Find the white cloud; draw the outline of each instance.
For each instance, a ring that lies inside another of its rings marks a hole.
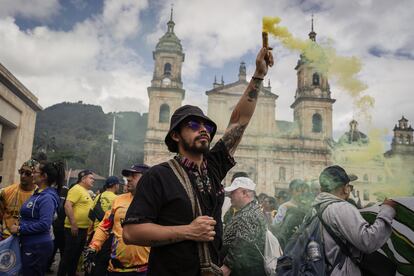
[[[13,16],[19,16],[30,19],[47,19],[56,14],[57,14],[60,6],[58,0],[5,0],[0,0],[0,17]]]
[[[0,61],[26,85],[39,99],[41,105],[47,106],[64,101],[75,101],[82,100],[87,103],[102,105],[105,111],[119,111],[124,110],[145,111],[148,104],[146,90],[151,78],[151,73],[143,70],[141,58],[125,44],[125,40],[132,37],[140,31],[139,13],[148,6],[146,1],[110,1],[106,2],[103,14],[91,17],[83,22],[78,22],[70,31],[56,31],[44,26],[40,26],[24,31],[19,28],[12,17],[0,18],[0,43],[2,47],[0,54]]]
[[[174,5],[175,32],[181,40],[186,55],[182,73],[186,92],[185,103],[200,104],[206,111],[207,99],[203,92],[212,88],[200,84],[202,78],[212,81],[216,73],[228,62],[239,62],[242,56],[247,56],[248,75],[252,74],[255,54],[261,45],[261,20],[263,16],[281,16],[283,26],[287,27],[295,37],[306,39],[310,29],[310,13],[315,12],[315,28],[318,42],[331,40],[340,55],[360,57],[364,66],[360,77],[369,87],[365,93],[377,99],[372,115],[374,126],[391,130],[395,122],[403,115],[414,123],[413,99],[410,82],[414,67],[414,60],[404,58],[401,54],[414,56],[414,35],[412,13],[414,9],[414,0],[400,0],[393,2],[382,0],[373,1],[369,0],[334,1],[312,0],[303,1],[285,0],[264,0],[253,2],[249,0],[221,0],[199,1],[175,0]],[[146,88],[149,84],[153,74],[143,69],[153,65],[143,64],[142,56],[149,54],[141,52],[140,44],[131,49],[126,43],[139,36],[153,46],[165,32],[170,13],[170,3],[163,1],[155,2],[127,0],[105,0],[102,14],[93,15],[83,22],[79,22],[69,31],[57,31],[41,26],[25,31],[19,29],[12,17],[25,15],[29,17],[49,18],[59,10],[59,4],[55,1],[37,1],[38,5],[31,4],[32,10],[25,9],[22,1],[0,1],[2,8],[0,12],[0,61],[39,97],[41,104],[45,106],[59,102],[82,100],[89,103],[102,104],[105,111],[137,109],[146,112],[148,103]],[[277,120],[293,120],[293,112],[290,108],[296,89],[296,74],[295,67],[299,54],[282,48],[274,38],[269,38],[278,63],[269,72],[274,93],[279,95],[277,102]],[[350,97],[335,85],[335,80],[330,80],[333,97],[337,100],[334,106],[334,130],[335,136],[348,129],[348,121],[356,116]],[[150,10],[150,4],[158,9],[155,30],[151,33],[144,33],[143,30],[153,30],[142,22],[142,12]],[[359,118],[361,130],[368,132],[369,125]],[[237,73],[232,77],[226,77],[226,83],[237,80]],[[374,57],[369,53],[374,50],[382,57]]]
[[[134,0],[107,0],[104,4],[104,8],[102,16],[103,26],[101,27],[105,28],[105,32],[108,32],[112,36],[118,40],[123,40],[131,36],[136,34],[140,28],[139,15],[140,11],[148,7],[148,2],[143,0],[138,1]]]
[[[94,62],[99,54],[100,46],[97,35],[94,30],[84,25],[78,25],[70,32],[62,32],[54,31],[42,26],[26,31],[21,31],[12,18],[9,17],[4,19],[0,19],[0,38],[2,46],[1,61],[8,64],[22,76],[28,76],[52,74],[59,74],[70,75],[81,70],[88,70],[95,66]]]

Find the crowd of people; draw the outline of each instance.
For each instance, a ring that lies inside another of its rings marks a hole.
[[[290,248],[305,221],[318,213],[326,224],[345,242],[351,255],[345,253],[328,231],[322,231],[325,245],[323,254],[331,266],[332,275],[362,275],[354,260],[381,247],[391,235],[391,225],[395,212],[395,203],[390,200],[385,200],[374,224],[369,225],[361,216],[356,207],[347,201],[352,193],[354,176],[348,174],[340,166],[331,166],[322,171],[319,180],[320,190],[300,179],[291,180],[288,191],[281,191],[274,197],[263,194],[256,195],[256,185],[251,177],[245,172],[234,173],[230,186],[224,187],[222,183],[228,172],[236,164],[233,156],[255,109],[263,79],[267,73],[268,67],[273,65],[273,58],[269,49],[261,48],[256,60],[256,70],[246,90],[233,110],[228,126],[216,144],[210,148],[210,143],[216,134],[217,126],[199,107],[187,105],[178,108],[171,117],[170,128],[164,139],[169,151],[176,154],[173,159],[150,167],[144,164],[135,164],[120,173],[126,180],[125,189],[119,187],[124,182],[116,176],[108,177],[102,191],[94,198],[90,191],[94,184],[94,171],[85,169],[79,173],[77,182],[70,187],[64,187],[64,172],[62,163],[56,162],[29,160],[20,167],[20,183],[8,186],[0,191],[3,240],[11,235],[19,236],[22,255],[22,275],[44,275],[53,262],[56,252],[60,252],[60,261],[57,275],[76,275],[81,272],[87,275],[233,275],[266,275],[264,256],[268,229],[272,232],[279,242],[282,250]]]

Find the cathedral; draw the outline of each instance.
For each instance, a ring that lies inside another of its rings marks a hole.
[[[301,55],[295,68],[297,76],[297,88],[291,106],[294,117],[293,122],[277,120],[276,105],[278,95],[273,92],[270,83],[262,85],[255,113],[235,154],[236,166],[230,171],[225,180],[227,186],[233,174],[240,171],[247,172],[257,185],[257,192],[263,192],[272,195],[281,190],[287,189],[290,181],[297,178],[309,181],[316,180],[323,168],[334,163],[339,163],[354,170],[353,172],[364,179],[364,174],[376,175],[376,179],[385,178],[382,174],[381,164],[369,164],[369,170],[362,172],[359,167],[352,167],[345,159],[335,158],[335,152],[353,152],[355,143],[360,146],[368,143],[368,137],[357,130],[357,122],[351,122],[350,130],[336,143],[332,136],[332,113],[334,102],[327,77],[319,72]],[[164,143],[164,138],[169,128],[169,120],[174,110],[181,106],[185,95],[181,75],[181,71],[185,56],[180,40],[174,32],[174,24],[172,13],[167,25],[167,31],[159,40],[153,53],[154,65],[153,79],[148,89],[149,103],[148,124],[144,146],[144,163],[152,165],[165,161],[172,157]],[[228,124],[231,113],[248,84],[245,64],[241,62],[238,77],[235,82],[227,84],[215,80],[211,89],[205,92],[208,97],[207,115],[217,124],[218,128],[214,143],[222,136]],[[411,156],[414,156],[413,129],[405,125],[404,129],[396,126],[392,149],[387,156],[404,152],[407,147],[411,149]],[[317,43],[313,25],[308,38]]]

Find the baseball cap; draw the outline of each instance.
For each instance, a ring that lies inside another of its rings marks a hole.
[[[122,174],[123,176],[127,176],[132,173],[143,173],[147,171],[150,167],[148,165],[144,164],[136,164],[134,165],[133,165],[129,168],[128,169],[124,169],[122,170]]]
[[[120,179],[118,177],[114,176],[110,176],[106,179],[104,187],[105,186],[107,188],[113,187],[114,185],[119,184],[121,183]]]
[[[319,179],[320,185],[321,187],[325,187],[330,189],[334,189],[340,186],[345,185],[350,182],[358,179],[356,175],[352,174],[347,174],[345,170],[341,167],[337,165],[333,165],[335,166],[330,166],[324,169],[320,175]]]
[[[250,178],[246,177],[237,177],[231,184],[231,185],[223,189],[227,192],[231,192],[239,188],[243,188],[245,189],[254,191],[256,187],[256,185]]]

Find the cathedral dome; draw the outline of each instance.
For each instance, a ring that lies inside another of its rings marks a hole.
[[[163,37],[162,36],[156,46],[156,51],[162,51],[171,52],[169,51],[176,52],[182,52],[182,46],[180,41],[173,31],[172,33],[166,32]]]
[[[170,19],[167,24],[168,28],[167,32],[162,36],[156,46],[156,52],[175,52],[182,53],[183,48],[182,47],[180,39],[178,38],[174,32],[174,28],[175,24],[172,18],[172,9],[171,11],[171,15]]]
[[[358,144],[362,145],[364,144],[368,144],[369,140],[368,136],[357,129],[358,122],[356,120],[352,120],[349,125],[350,125],[350,130],[346,132],[340,137],[338,142],[340,145],[349,144]]]

